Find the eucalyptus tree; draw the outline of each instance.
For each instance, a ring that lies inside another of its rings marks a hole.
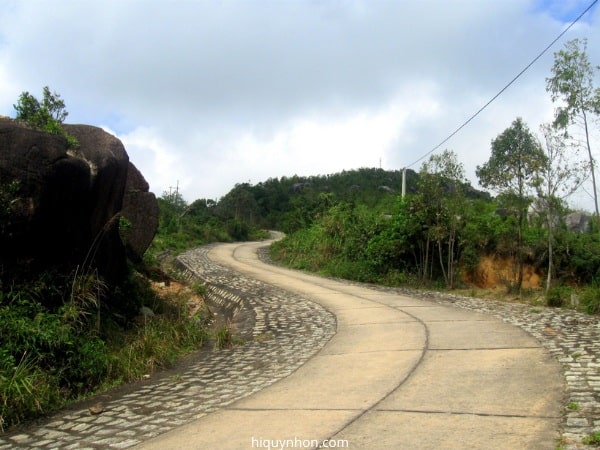
[[[554,127],[563,131],[568,135],[568,130],[574,125],[578,125],[583,129],[584,141],[582,145],[586,147],[589,163],[589,169],[592,181],[595,210],[596,217],[599,217],[599,206],[595,172],[595,165],[590,142],[590,122],[593,117],[600,115],[600,88],[594,88],[594,77],[599,68],[590,63],[587,53],[587,39],[574,39],[565,43],[565,48],[555,53],[555,57],[552,72],[553,76],[546,79],[547,83],[546,90],[550,92],[553,103],[558,101],[562,102],[556,109]]]
[[[579,162],[570,157],[569,147],[566,142],[564,136],[556,131],[551,124],[544,124],[540,127],[544,140],[542,147],[547,158],[540,173],[541,177],[541,182],[537,187],[538,196],[544,213],[547,230],[548,265],[547,269],[546,290],[550,288],[552,280],[554,248],[554,230],[558,221],[557,212],[563,201],[580,187],[585,178],[584,173],[586,168]]]
[[[526,220],[527,209],[530,202],[531,195],[540,181],[540,172],[546,163],[546,157],[538,141],[521,118],[517,118],[512,125],[491,141],[492,152],[489,160],[481,166],[477,166],[476,173],[480,183],[483,187],[491,189],[499,193],[516,218],[516,283],[510,287],[516,292],[520,292],[523,280],[524,254],[523,236]]]

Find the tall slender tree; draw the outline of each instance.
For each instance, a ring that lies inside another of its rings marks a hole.
[[[564,131],[566,136],[570,135],[568,131],[574,125],[582,126],[584,137],[584,145],[587,151],[590,171],[593,187],[593,193],[596,219],[599,217],[599,205],[595,171],[595,161],[592,154],[589,125],[592,118],[600,115],[600,88],[594,88],[594,76],[599,67],[591,65],[587,53],[587,39],[574,39],[565,43],[565,48],[555,53],[554,63],[552,69],[552,76],[546,79],[547,83],[546,91],[550,92],[553,102],[561,102],[555,113],[554,127]]]
[[[523,280],[524,260],[523,234],[526,223],[525,219],[533,188],[539,183],[539,172],[545,164],[545,155],[539,143],[521,118],[517,118],[509,127],[491,142],[492,152],[489,160],[483,165],[477,167],[476,173],[482,186],[495,190],[508,200],[517,219],[516,261],[517,267],[517,280],[510,288],[516,292],[520,292]]]
[[[557,223],[557,211],[563,201],[580,187],[584,179],[584,173],[586,168],[582,166],[580,162],[569,158],[569,151],[564,136],[558,132],[551,124],[543,124],[540,128],[544,139],[542,146],[546,156],[546,160],[541,172],[542,182],[537,186],[538,196],[541,200],[539,203],[542,207],[548,233],[547,237],[548,259],[546,290],[550,288],[552,280],[554,252],[554,230]]]

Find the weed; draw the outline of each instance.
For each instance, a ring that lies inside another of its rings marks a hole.
[[[169,377],[169,381],[173,383],[178,383],[182,381],[183,379],[181,375],[180,374],[176,374]]]
[[[562,437],[556,440],[556,442],[557,444],[555,450],[564,450],[568,444],[568,443],[565,438]]]
[[[5,428],[44,413],[49,413],[70,401],[120,383],[139,379],[161,367],[168,367],[175,359],[200,347],[208,337],[209,314],[202,308],[192,316],[184,296],[166,296],[162,299],[152,292],[148,281],[132,273],[127,294],[143,300],[162,314],[131,323],[125,329],[121,320],[100,311],[99,299],[103,294],[104,284],[93,273],[84,275],[77,273],[67,286],[47,275],[26,285],[0,290],[0,424],[0,428]],[[47,301],[52,297],[55,307],[40,303],[38,298]]]
[[[229,321],[222,324],[217,325],[213,332],[214,346],[215,349],[227,349],[236,346],[245,344],[245,341],[240,337],[235,335],[232,331],[232,326]]]
[[[569,410],[574,411],[578,411],[580,408],[580,406],[578,402],[570,402],[567,407]]]
[[[123,216],[119,216],[119,223],[118,225],[119,235],[123,243],[127,243],[128,240],[132,231],[133,226],[131,221],[125,217]]]
[[[600,443],[600,431],[597,431],[583,438],[582,441],[585,445],[599,445]]]
[[[37,360],[23,353],[19,362],[13,367],[9,369],[5,365],[0,373],[0,431],[4,431],[4,425],[16,424],[34,414],[41,413],[47,404],[56,405],[60,404],[58,392],[47,375],[37,367]]]
[[[206,296],[207,292],[207,290],[205,286],[202,283],[198,282],[197,282],[192,285],[192,290],[198,295],[202,296],[202,297]]]
[[[107,289],[106,283],[98,277],[97,272],[93,271],[89,273],[80,273],[76,270],[71,286],[69,301],[63,305],[62,310],[64,320],[73,324],[74,327],[80,330],[86,328],[91,315],[95,317],[94,326],[96,332],[100,332],[100,301]]]
[[[214,338],[215,342],[214,345],[215,349],[220,349],[231,348],[233,345],[233,335],[231,331],[231,327],[227,324],[222,324],[215,330],[214,334]]]
[[[271,332],[266,332],[260,334],[255,337],[254,336],[254,341],[257,342],[264,342],[269,341],[275,338],[275,335]]]

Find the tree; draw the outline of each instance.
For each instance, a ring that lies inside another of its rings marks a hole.
[[[16,119],[25,121],[27,124],[36,129],[63,136],[67,139],[69,146],[77,146],[77,139],[67,134],[61,126],[68,114],[65,108],[65,103],[56,92],[52,93],[47,85],[43,89],[43,100],[41,102],[27,91],[21,93],[18,103],[13,106],[16,111]]]
[[[585,144],[587,150],[592,181],[596,217],[599,218],[599,208],[595,172],[595,163],[591,149],[589,131],[589,122],[592,116],[598,116],[600,112],[600,89],[593,86],[594,75],[598,68],[591,65],[587,55],[587,40],[574,39],[565,44],[565,49],[556,52],[552,70],[553,76],[546,79],[547,83],[546,91],[550,92],[553,103],[562,99],[562,105],[557,107],[553,124],[555,128],[563,130],[566,136],[570,126],[577,124],[583,127]]]
[[[548,261],[546,291],[550,288],[553,270],[554,242],[554,230],[557,221],[556,214],[563,200],[577,190],[583,182],[583,168],[576,162],[569,158],[568,149],[563,136],[557,133],[555,129],[549,124],[544,124],[540,127],[544,138],[544,148],[546,159],[541,171],[542,182],[537,187],[540,204],[544,210],[545,220],[548,233],[547,245],[548,251]]]
[[[545,164],[546,158],[540,145],[521,118],[517,118],[512,125],[491,142],[492,153],[487,163],[477,167],[476,173],[482,186],[499,192],[504,200],[513,210],[517,220],[516,228],[517,236],[516,244],[517,268],[517,281],[511,288],[520,293],[523,279],[524,253],[523,242],[523,234],[527,208],[529,204],[529,195],[531,191],[539,182],[539,172]]]
[[[465,181],[464,168],[462,164],[458,162],[456,154],[448,149],[441,154],[432,156],[422,166],[418,184],[419,194],[422,198],[423,205],[430,211],[429,217],[431,221],[428,225],[428,238],[436,242],[440,266],[447,287],[451,289],[454,287],[456,255],[456,242],[460,219],[464,205],[463,185]]]

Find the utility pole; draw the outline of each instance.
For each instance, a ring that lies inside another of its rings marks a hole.
[[[402,170],[402,200],[404,200],[406,193],[406,172],[407,168],[405,166]]]

